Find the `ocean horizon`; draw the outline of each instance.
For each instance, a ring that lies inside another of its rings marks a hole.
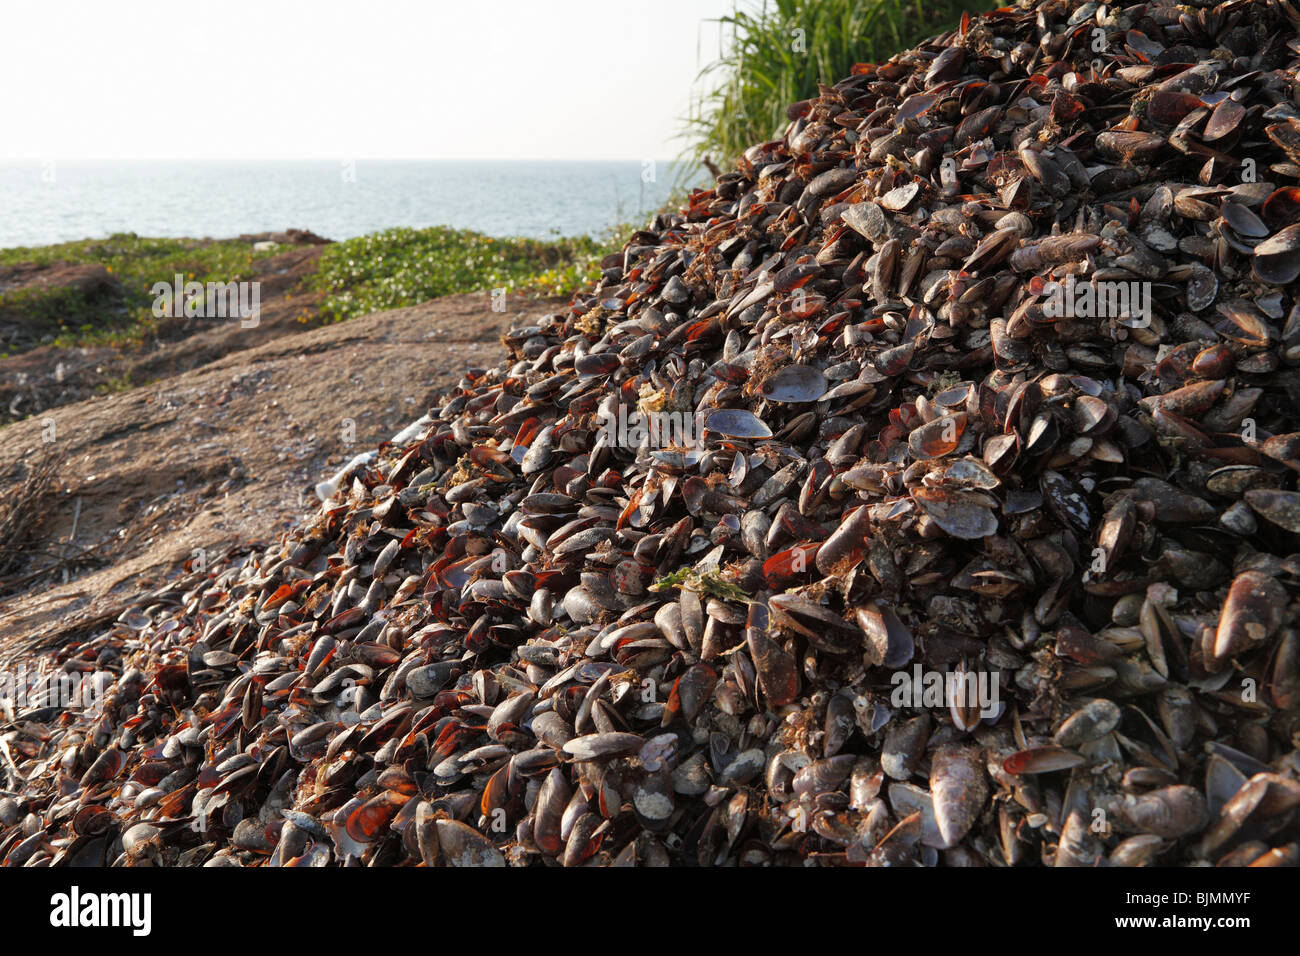
[[[672,161],[355,160],[212,160],[0,161],[0,248],[47,245],[126,232],[149,237],[223,238],[299,227],[336,241],[395,227],[449,226],[499,236],[553,237],[602,234],[618,224],[647,217],[666,201],[676,180],[678,164]]]

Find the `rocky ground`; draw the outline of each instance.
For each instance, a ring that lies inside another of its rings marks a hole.
[[[357,452],[373,447],[425,412],[438,391],[455,383],[469,367],[492,364],[499,358],[498,336],[526,315],[558,309],[558,302],[511,298],[505,312],[492,312],[488,295],[458,295],[321,328],[305,329],[298,319],[313,303],[296,281],[310,269],[320,247],[292,248],[270,261],[262,290],[262,321],[256,329],[241,329],[235,321],[194,323],[151,350],[128,355],[117,350],[37,348],[0,363],[6,405],[18,393],[40,403],[42,412],[0,429],[0,509],[37,507],[36,523],[13,567],[0,580],[0,653],[13,653],[68,638],[117,614],[126,597],[175,572],[188,560],[270,540],[316,503],[312,487]],[[59,459],[55,482],[40,503],[21,500],[24,479],[47,454]],[[147,384],[104,395],[94,393],[107,367]],[[52,372],[60,361],[65,366],[58,382]]]

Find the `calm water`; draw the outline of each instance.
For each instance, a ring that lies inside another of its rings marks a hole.
[[[659,162],[646,183],[641,162],[357,161],[348,166],[338,161],[268,162],[156,162],[0,163],[0,248],[41,245],[126,232],[147,236],[222,238],[293,227],[308,229],[332,239],[344,239],[395,226],[451,225],[497,235],[547,236],[597,234],[619,222],[638,219],[658,208],[670,193],[675,171],[671,163]]]

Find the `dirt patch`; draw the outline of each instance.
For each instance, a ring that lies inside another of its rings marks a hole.
[[[493,312],[488,294],[456,295],[313,330],[270,335],[275,323],[294,319],[270,316],[248,337],[271,339],[233,352],[228,332],[190,335],[163,359],[160,351],[149,358],[157,372],[175,368],[179,374],[129,391],[70,404],[1,429],[0,494],[14,495],[34,464],[54,447],[63,458],[52,493],[28,539],[28,558],[4,580],[20,583],[18,591],[0,579],[0,649],[52,643],[117,615],[126,597],[160,583],[200,550],[209,559],[227,548],[271,541],[316,502],[311,488],[358,452],[371,448],[420,416],[470,368],[491,365],[500,359],[499,334],[536,316],[561,309],[565,302],[510,298],[505,312]],[[54,572],[54,555],[74,555]]]

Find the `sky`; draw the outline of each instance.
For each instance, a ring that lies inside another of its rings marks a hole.
[[[697,72],[718,53],[718,25],[709,21],[732,10],[736,0],[317,0],[185,0],[44,0],[6,4],[0,42],[0,89],[6,90],[0,159],[82,160],[91,159],[671,159],[682,150],[678,136]]]

